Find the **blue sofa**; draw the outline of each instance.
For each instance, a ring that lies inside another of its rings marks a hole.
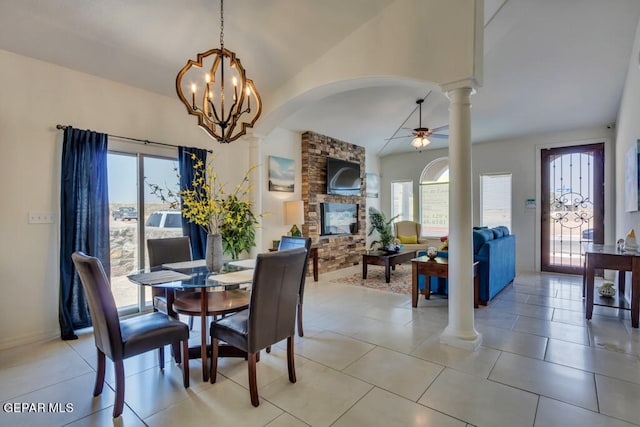
[[[492,299],[515,278],[515,236],[510,233],[507,227],[499,226],[490,229],[485,227],[476,227],[473,231],[473,244],[474,260],[479,262],[479,300],[481,304],[485,304]],[[430,277],[431,293],[447,295],[448,291],[448,279]],[[425,277],[419,277],[419,288],[424,289]],[[448,252],[439,252],[438,256],[448,257]]]

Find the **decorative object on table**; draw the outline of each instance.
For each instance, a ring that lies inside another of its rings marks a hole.
[[[284,158],[275,156],[269,156],[269,191],[280,192],[294,192],[295,167],[293,159]]]
[[[440,238],[440,240],[442,243],[442,244],[439,248],[440,251],[448,251],[448,244],[449,244],[448,240],[448,236],[444,236]]]
[[[272,243],[272,249],[276,249],[277,250],[279,246],[280,242],[280,240],[273,240]]]
[[[610,298],[614,296],[616,291],[615,290],[614,284],[611,282],[603,282],[601,286],[598,289],[599,294],[604,297]]]
[[[365,173],[366,187],[366,198],[379,198],[379,179],[378,175],[371,173]]]
[[[624,243],[625,243],[624,239],[618,239],[617,242],[617,249],[621,251],[624,249]]]
[[[389,250],[392,246],[394,238],[392,227],[393,220],[394,220],[398,217],[396,216],[388,220],[383,213],[370,206],[369,211],[370,228],[369,226],[368,236],[370,236],[377,231],[379,239],[371,242],[370,247],[374,247],[375,244],[382,250]]]
[[[284,205],[284,223],[287,225],[292,224],[292,227],[290,231],[290,236],[295,237],[301,237],[302,235],[301,231],[297,226],[297,224],[304,224],[304,202],[300,200],[301,201],[286,201]]]
[[[207,268],[211,271],[219,271],[224,267],[222,237],[220,234],[208,234],[207,237],[205,257]]]
[[[221,182],[213,168],[213,158],[205,164],[203,160],[192,155],[195,162],[193,167],[194,171],[191,189],[182,189],[176,193],[162,188],[155,184],[148,184],[152,193],[175,209],[181,206],[182,214],[187,220],[203,227],[209,236],[215,236],[207,239],[207,253],[204,257],[207,261],[207,267],[212,271],[219,271],[222,267],[222,255],[215,252],[223,252],[228,254],[234,259],[238,259],[239,255],[255,246],[255,229],[262,214],[255,216],[251,210],[252,204],[248,197],[251,187],[249,180],[249,174],[255,169],[254,165],[246,171],[240,184],[236,185],[232,193],[226,193],[225,184]],[[220,235],[221,246],[217,243],[218,239],[215,235]]]
[[[639,248],[638,247],[636,240],[635,233],[634,229],[631,229],[627,235],[625,241],[624,246],[624,250],[627,251],[635,251]]]
[[[190,59],[185,66],[179,72],[176,78],[176,88],[178,96],[185,105],[189,114],[198,116],[198,125],[202,128],[211,136],[222,143],[230,143],[246,133],[246,129],[253,126],[261,114],[261,98],[254,85],[253,81],[247,78],[245,70],[236,54],[224,47],[224,31],[223,0],[220,0],[220,48],[197,54],[197,60]],[[187,100],[185,93],[191,92],[191,100]],[[202,86],[198,86],[194,81],[201,81]],[[251,106],[253,96],[255,108]],[[204,74],[201,70],[208,70]],[[188,72],[188,77],[184,78]]]
[[[428,247],[426,251],[427,258],[434,259],[436,258],[438,253],[438,249],[434,247]]]

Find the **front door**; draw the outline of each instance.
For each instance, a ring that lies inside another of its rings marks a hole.
[[[584,260],[582,247],[585,242],[603,243],[604,239],[604,143],[566,147],[545,149],[541,150],[541,207],[542,211],[541,224],[541,271],[574,274],[582,274]]]

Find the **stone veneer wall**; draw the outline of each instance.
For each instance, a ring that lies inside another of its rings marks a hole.
[[[360,263],[362,254],[366,247],[366,220],[365,173],[365,148],[311,132],[304,132],[302,136],[302,197],[305,207],[305,222],[302,227],[303,235],[311,237],[314,244],[318,246],[319,264],[320,272],[332,271],[348,267]],[[336,236],[320,236],[320,203],[355,203],[359,204],[358,217],[358,233],[354,235]],[[360,168],[362,185],[359,196],[350,196],[330,195],[326,194],[326,171],[327,157],[331,157],[360,163]]]

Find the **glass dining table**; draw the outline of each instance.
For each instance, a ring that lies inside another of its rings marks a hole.
[[[165,264],[158,268],[129,275],[128,279],[133,283],[143,286],[149,286],[163,289],[167,300],[167,314],[178,319],[178,314],[200,316],[201,341],[199,346],[189,348],[189,359],[202,358],[203,381],[207,381],[209,376],[208,358],[211,353],[208,337],[207,316],[214,318],[242,310],[248,307],[250,298],[250,289],[244,285],[251,284],[253,277],[253,269],[241,266],[226,264],[221,272],[210,272],[202,260],[177,263]],[[230,346],[221,346],[220,351],[220,357],[245,357],[244,353]],[[173,347],[174,355],[179,363],[179,348]],[[175,290],[192,291],[183,293],[176,298]]]

